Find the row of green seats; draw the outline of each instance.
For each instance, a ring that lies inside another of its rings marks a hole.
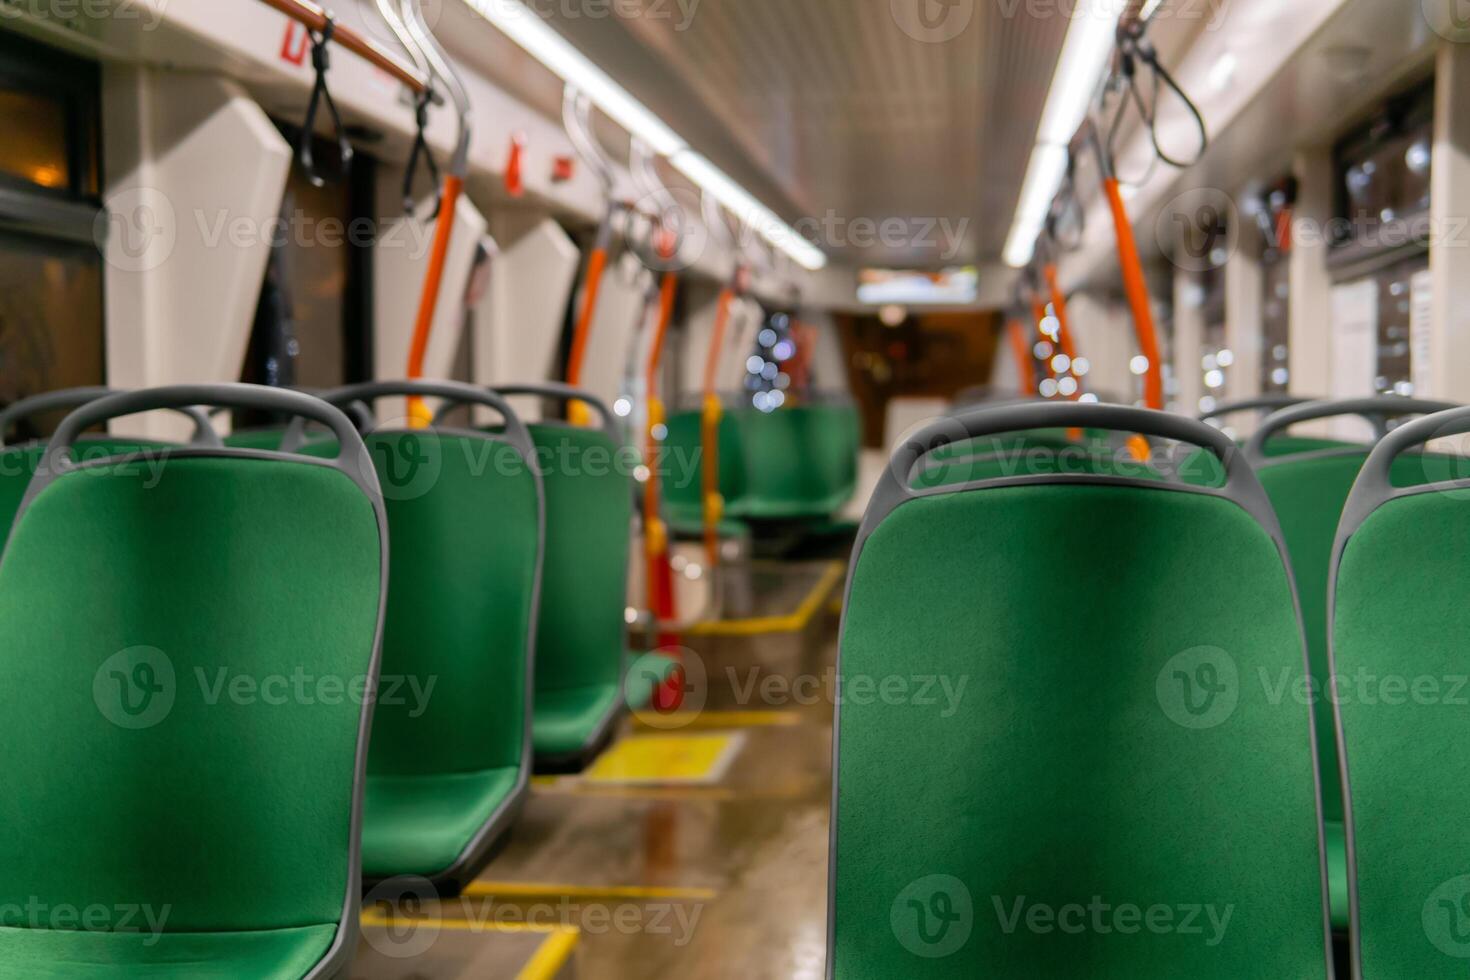
[[[842,509],[856,490],[860,427],[855,404],[809,403],[764,412],[753,408],[725,409],[719,425],[718,486],[725,505],[722,533],[733,534],[743,530],[743,521],[783,521],[824,520]],[[699,411],[674,413],[667,421],[667,434],[663,441],[664,499],[667,521],[677,534],[697,534],[702,527],[702,418]]]
[[[343,972],[356,947],[361,886],[358,846],[369,728],[386,583],[387,535],[381,494],[362,440],[342,413],[306,395],[241,385],[168,388],[94,398],[68,416],[44,448],[9,531],[0,571],[0,670],[0,735],[9,750],[0,852],[0,973],[6,976],[194,978],[331,976]],[[232,450],[202,430],[192,446],[87,445],[82,433],[124,414],[216,404],[305,416],[333,430],[343,449],[333,460]],[[32,458],[34,446],[4,450],[7,462]],[[280,698],[301,678],[304,694]]]
[[[281,392],[321,408],[315,414],[302,411],[300,401],[266,401],[294,421],[287,427],[247,433],[223,447],[202,415],[198,447],[154,447],[167,477],[196,456],[226,459],[236,466],[262,462],[354,463],[364,485],[372,487],[392,558],[386,570],[381,662],[371,673],[381,695],[371,700],[372,747],[354,791],[352,872],[373,883],[425,877],[440,894],[457,890],[474,877],[506,836],[525,797],[532,765],[561,771],[585,765],[606,742],[623,709],[643,706],[667,676],[669,664],[658,657],[627,660],[624,615],[631,509],[631,464],[611,416],[594,398],[559,385],[513,389],[563,401],[578,399],[600,410],[602,429],[578,429],[552,422],[523,426],[499,395],[464,385],[407,382],[364,385],[324,394],[324,401]],[[366,405],[405,394],[496,412],[502,424],[486,427],[376,428]],[[254,549],[249,524],[234,519],[215,540],[223,556]],[[196,389],[201,401],[258,409],[254,388]],[[78,454],[73,441],[8,449],[20,459]],[[304,951],[273,973],[263,968],[268,951],[251,961],[263,976],[300,976],[311,953]],[[161,671],[143,655],[117,674],[151,684]],[[321,622],[303,635],[302,645],[339,620],[318,605],[304,604]],[[257,632],[247,611],[237,610],[245,636]],[[355,427],[327,403],[341,405],[355,417]],[[321,547],[321,538],[307,535],[300,547]],[[94,392],[70,394],[72,404],[88,401]],[[271,505],[291,509],[289,492]],[[90,445],[88,460],[109,451]],[[224,475],[217,493],[229,494]]]
[[[1302,680],[1308,671],[1284,548],[1268,499],[1250,466],[1220,431],[1177,416],[1116,406],[1067,403],[1011,406],[959,414],[918,432],[899,448],[867,511],[851,563],[838,666],[845,685],[895,676],[932,678],[948,699],[847,699],[837,708],[828,962],[838,978],[934,977],[1325,978],[1330,974],[1323,854],[1310,707],[1289,697],[1274,700],[1255,678]],[[925,489],[909,480],[938,445],[1070,428],[1137,434],[1204,447],[1223,471],[1219,487],[1109,473],[1003,475]]]
[[[1449,403],[1389,397],[1337,401],[1306,401],[1280,408],[1261,423],[1243,450],[1266,490],[1282,528],[1299,600],[1314,692],[1330,692],[1332,675],[1328,664],[1328,615],[1330,570],[1340,517],[1355,482],[1374,446],[1293,434],[1294,426],[1345,416],[1360,416],[1373,423],[1379,433],[1386,431],[1388,420],[1440,412],[1456,407]],[[1349,926],[1348,875],[1340,771],[1332,707],[1319,695],[1315,712],[1327,846],[1333,929],[1344,932]],[[1395,457],[1393,474],[1397,485],[1423,484],[1448,473],[1449,457],[1408,453]]]

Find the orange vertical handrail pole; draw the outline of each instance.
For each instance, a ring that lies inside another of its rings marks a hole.
[[[1077,357],[1077,351],[1070,327],[1066,304],[1065,296],[1060,287],[1057,266],[1053,263],[1048,263],[1043,270],[1044,279],[1048,288],[1054,315],[1058,321],[1057,339],[1062,352],[1067,357],[1069,362],[1075,364]],[[1081,380],[1077,378],[1078,387],[1069,398],[1076,400],[1081,396]]]
[[[1013,318],[1006,323],[1007,335],[1018,373],[1020,394],[1033,397],[1037,392],[1033,357],[1030,342],[1020,321]]]
[[[736,295],[734,284],[723,289],[719,297],[715,323],[705,365],[701,422],[702,462],[702,511],[705,552],[708,566],[713,571],[719,560],[719,540],[718,527],[723,515],[724,502],[720,494],[719,479],[719,432],[723,411],[717,392],[717,374],[731,311]]]
[[[567,384],[579,386],[597,310],[601,287],[609,257],[611,230],[611,211],[599,228],[594,247],[590,255],[583,285],[582,305],[575,327],[568,359],[566,375]],[[569,407],[569,419],[575,425],[586,425],[591,415],[583,402],[573,402]]]
[[[452,235],[457,203],[463,188],[463,180],[452,174],[445,177],[442,199],[410,349],[408,364],[408,377],[415,380],[423,377],[425,359],[441,290],[446,260]],[[408,400],[410,423],[415,427],[426,426],[431,420],[422,398],[412,397]]]
[[[1116,177],[1108,176],[1104,178],[1105,193],[1109,203],[1114,225],[1126,296],[1130,306],[1140,351],[1148,363],[1145,375],[1145,406],[1151,409],[1162,410],[1164,406],[1162,368],[1156,330],[1141,262],[1119,182]]]
[[[670,562],[668,529],[661,515],[661,450],[657,430],[666,420],[665,406],[659,394],[658,377],[667,335],[672,321],[678,282],[677,274],[671,271],[663,275],[656,323],[646,368],[647,418],[645,437],[645,457],[649,475],[644,487],[644,522],[646,574],[650,604],[661,626],[674,620],[677,615]],[[677,646],[681,640],[678,635],[660,628],[658,640],[659,648]]]

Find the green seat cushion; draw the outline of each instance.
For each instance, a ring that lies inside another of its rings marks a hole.
[[[1299,628],[1281,550],[1254,517],[1233,502],[1189,491],[1073,484],[998,488],[927,495],[901,504],[867,537],[855,562],[841,645],[835,852],[834,964],[841,980],[899,977],[1154,978],[1323,978],[1328,974],[1321,853],[1307,705],[1273,697],[1257,680],[1261,672],[1301,682],[1306,674]],[[1190,914],[1201,931],[1135,929],[1069,928],[1065,918],[1031,929],[1027,918],[1078,910],[1091,923],[1094,898],[1114,909],[1168,907],[1175,923]],[[966,685],[958,697],[881,697],[884,679],[920,676]],[[865,678],[871,697],[849,694]],[[1211,926],[1208,908],[1229,925]]]
[[[336,926],[322,926],[237,932],[161,933],[88,932],[22,928],[0,928],[0,975],[46,980],[94,980],[98,977],[141,980],[226,980],[248,977],[263,980],[297,980],[307,974],[325,955],[337,934]]]
[[[514,792],[520,775],[520,767],[508,766],[475,772],[411,776],[371,775],[367,782],[362,843],[363,873],[370,878],[383,878],[407,874],[433,877],[454,865],[475,836]]]
[[[1470,646],[1469,576],[1465,559],[1470,555],[1470,507],[1463,491],[1421,493],[1389,501],[1372,512],[1346,543],[1337,571],[1333,639],[1336,669],[1348,682],[1339,704],[1350,783],[1363,978],[1432,978],[1465,976],[1470,955],[1470,779]]]
[[[698,511],[679,508],[665,507],[665,521],[671,533],[681,538],[692,538],[702,536],[704,528],[702,514]],[[722,538],[740,538],[749,534],[750,529],[747,523],[738,519],[726,517],[716,524],[717,534]]]
[[[535,751],[538,756],[554,756],[580,752],[604,726],[606,720],[619,704],[621,692],[617,683],[541,692],[537,695],[533,722]]]
[[[1342,821],[1325,821],[1324,826],[1324,844],[1326,852],[1329,886],[1329,897],[1332,928],[1336,931],[1346,931],[1349,926],[1350,915],[1349,902],[1349,886],[1346,849],[1345,828]]]
[[[728,413],[736,422],[744,461],[745,485],[738,503],[729,510],[734,516],[759,520],[800,520],[829,517],[846,505],[856,489],[860,433],[855,405],[797,405],[771,412],[743,408]]]

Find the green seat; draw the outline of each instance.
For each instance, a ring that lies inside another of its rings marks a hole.
[[[577,771],[585,767],[608,741],[624,706],[622,694],[627,648],[626,608],[634,484],[631,476],[636,459],[607,406],[592,394],[559,383],[499,387],[500,396],[534,395],[563,402],[579,400],[601,420],[601,428],[583,428],[550,421],[529,426],[542,472],[546,521],[537,639],[533,729],[535,764],[537,771]]]
[[[672,533],[681,537],[697,537],[703,534],[702,474],[703,456],[701,413],[697,410],[674,413],[667,421],[661,460],[661,492],[665,521]],[[739,426],[728,408],[722,417],[719,428],[719,490],[724,500],[725,512],[718,526],[721,537],[739,537],[747,532],[746,526],[738,517],[745,491],[744,451],[741,444]]]
[[[1325,978],[1329,974],[1319,812],[1312,783],[1313,754],[1307,705],[1272,699],[1254,680],[1260,671],[1302,679],[1305,657],[1283,553],[1261,488],[1218,431],[1175,416],[1113,406],[1052,404],[983,410],[958,417],[972,437],[1047,425],[1077,425],[1151,434],[1208,446],[1232,467],[1225,488],[1195,488],[1174,479],[1147,486],[1094,474],[1038,475],[1018,484],[912,490],[901,480],[946,431],[943,424],[921,432],[899,449],[867,512],[853,558],[840,649],[828,959],[837,980],[898,977],[1163,978]],[[895,698],[890,678],[933,678],[930,689]],[[1168,927],[1145,928],[1150,913]]]
[[[1456,479],[1422,486],[1402,485],[1404,455],[1427,440],[1470,430],[1470,410],[1461,409],[1413,421],[1384,437],[1365,464],[1345,507],[1334,554],[1331,632],[1333,669],[1344,685],[1336,701],[1346,762],[1355,977],[1463,978],[1470,953],[1470,811],[1465,788],[1470,772],[1466,735],[1470,730],[1470,657],[1464,640],[1470,628],[1466,555],[1470,553],[1470,491],[1461,462]]]
[[[77,410],[58,429],[13,529],[0,566],[0,670],[0,731],[8,756],[0,813],[0,975],[11,977],[296,977],[338,974],[353,953],[358,933],[360,795],[369,706],[344,693],[374,682],[387,552],[381,501],[361,444],[345,417],[307,396],[241,385],[162,389],[107,397]],[[339,460],[243,456],[217,443],[177,448],[157,471],[112,459],[66,464],[78,432],[130,412],[208,402],[307,414],[336,428],[347,447]]]
[[[856,489],[860,429],[855,405],[803,404],[768,412],[744,408],[728,413],[737,423],[745,480],[742,496],[730,510],[733,515],[747,519],[773,521],[828,519],[848,503]]]
[[[44,453],[44,441],[30,441],[7,446],[2,443],[12,426],[24,420],[55,411],[70,410],[115,392],[106,388],[79,388],[46,393],[16,402],[0,412],[0,540],[8,532]],[[96,435],[84,435],[75,441],[71,455],[74,462],[84,462],[132,452],[156,453],[172,444],[150,440],[114,438]],[[208,418],[194,409],[179,409],[196,425],[196,439],[209,428]]]
[[[442,892],[456,892],[476,876],[504,838],[527,797],[531,765],[530,713],[535,618],[542,549],[542,491],[529,434],[500,397],[466,384],[411,382],[368,383],[324,395],[334,405],[413,395],[490,408],[505,417],[506,434],[463,429],[375,430],[364,437],[384,490],[392,546],[382,664],[383,690],[374,715],[364,818],[363,871],[372,882],[412,875],[429,879]],[[311,455],[331,451],[315,440],[301,450]]]
[[[1161,480],[1161,475],[1148,464],[1135,460],[1125,446],[1105,440],[1089,439],[1080,442],[1023,436],[1003,439],[960,440],[959,444],[971,450],[970,454],[954,453],[952,443],[928,455],[910,477],[910,488],[917,489],[944,486],[956,486],[976,481],[1052,474],[1105,475],[1147,480]]]
[[[1306,403],[1283,410],[1268,418],[1244,451],[1255,467],[1281,524],[1299,599],[1311,668],[1314,713],[1320,762],[1324,816],[1330,846],[1343,846],[1343,808],[1333,714],[1327,698],[1331,673],[1328,663],[1327,638],[1328,585],[1333,546],[1344,504],[1372,447],[1284,435],[1290,425],[1347,414],[1359,414],[1383,403],[1378,400]],[[1330,861],[1333,929],[1342,931],[1348,928],[1347,881],[1339,877],[1346,871],[1346,856],[1338,853]],[[1394,410],[1404,413],[1445,408],[1447,404],[1385,400]],[[1423,461],[1405,455],[1397,460],[1400,478],[1411,478],[1423,469]],[[1285,450],[1300,447],[1299,453]]]

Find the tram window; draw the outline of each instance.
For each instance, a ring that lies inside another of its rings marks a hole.
[[[1331,233],[1333,247],[1356,258],[1411,247],[1423,248],[1430,201],[1434,88],[1432,82],[1389,102],[1374,121],[1341,139],[1335,150],[1339,220]]]
[[[1255,226],[1260,238],[1261,302],[1260,308],[1261,334],[1258,388],[1266,394],[1287,392],[1290,386],[1289,348],[1290,338],[1290,280],[1288,259],[1292,245],[1292,223],[1297,191],[1296,180],[1286,176],[1274,183],[1264,194],[1255,213]]]
[[[1200,410],[1210,411],[1226,390],[1227,378],[1234,363],[1234,352],[1228,347],[1226,331],[1226,304],[1225,277],[1223,265],[1200,272],[1201,306],[1203,333],[1201,347],[1201,390],[1203,394]]]
[[[102,384],[105,380],[105,353],[102,261],[92,236],[101,205],[97,195],[99,74],[95,65],[33,43],[0,34],[0,117],[6,121],[5,138],[0,141],[0,405],[51,389]],[[34,435],[46,435],[60,419],[61,414],[35,421]]]
[[[291,167],[256,313],[241,380],[250,383],[308,388],[331,388],[368,379],[371,375],[371,252],[375,236],[373,213],[374,160],[358,152],[345,179],[317,188],[298,167]],[[260,425],[264,420],[237,412],[236,426]],[[332,153],[332,145],[322,141],[317,151],[324,155]],[[286,138],[294,141],[296,133],[282,126]]]
[[[1418,320],[1422,317],[1428,289],[1428,258],[1416,256],[1378,272],[1378,363],[1374,386],[1376,391],[1408,396],[1415,393],[1412,350]]]

